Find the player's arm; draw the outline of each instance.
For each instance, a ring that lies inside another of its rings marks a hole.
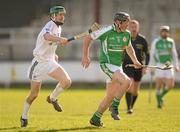
[[[155,61],[155,59],[156,49],[155,51],[156,40],[152,42],[150,52],[150,58],[149,65],[154,65]]]
[[[82,59],[82,65],[85,69],[86,68],[88,67],[90,63],[89,50],[90,44],[92,40],[91,36],[89,35],[85,37],[84,40],[83,45],[83,49],[81,50],[83,50],[82,54],[83,52]]]
[[[150,56],[149,51],[149,47],[147,42],[145,38],[142,40],[144,41],[143,44],[144,44],[143,48],[143,52],[145,56],[145,65],[148,65],[149,64]],[[143,70],[143,74],[146,74],[147,72],[147,68],[144,67]]]
[[[56,53],[54,58],[57,63],[59,60],[59,58],[57,54]]]
[[[127,53],[130,57],[134,64],[135,68],[141,68],[142,67],[140,62],[138,61],[136,56],[135,53],[135,52],[131,44],[131,42],[130,40],[128,46],[126,46],[126,51]]]
[[[45,40],[58,43],[59,44],[60,44],[64,45],[68,43],[67,39],[62,37],[58,37],[54,36],[47,32],[48,33],[46,33],[43,35]]]
[[[148,44],[146,40],[144,40],[145,42],[144,43],[144,47],[145,61],[145,65],[148,65],[150,59],[149,50]]]
[[[173,64],[175,68],[176,71],[180,71],[179,70],[178,57],[176,48],[175,43],[173,40],[172,54],[173,60]]]
[[[93,32],[89,35],[84,38],[83,47],[82,63],[82,65],[85,69],[86,68],[88,67],[90,63],[89,50],[90,44],[92,40],[101,39],[106,32],[112,29],[112,26],[107,26],[109,27],[104,27],[94,32]]]

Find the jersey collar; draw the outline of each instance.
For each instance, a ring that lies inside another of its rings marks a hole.
[[[116,31],[116,25],[115,22],[112,26],[113,30]]]

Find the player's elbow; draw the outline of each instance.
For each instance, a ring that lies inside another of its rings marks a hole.
[[[84,38],[84,45],[89,45],[92,40],[91,36],[89,35],[85,37]]]

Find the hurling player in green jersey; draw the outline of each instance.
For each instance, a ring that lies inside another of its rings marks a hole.
[[[160,37],[156,38],[153,42],[151,46],[150,58],[150,62],[149,65],[153,65],[155,64],[159,66],[172,65],[174,66],[174,68],[167,70],[163,70],[157,69],[155,70],[156,88],[156,92],[157,104],[158,108],[162,108],[163,104],[163,98],[168,92],[168,91],[174,87],[174,70],[178,71],[179,69],[177,53],[174,41],[173,39],[169,37],[169,30],[170,30],[169,26],[161,26],[160,31]]]
[[[124,94],[129,87],[131,83],[131,82],[128,76],[123,72],[122,68],[123,58],[123,54],[125,50],[131,58],[134,64],[135,64],[135,68],[141,68],[141,64],[137,59],[135,53],[131,44],[131,37],[129,31],[127,31],[127,28],[129,24],[130,18],[129,14],[128,14],[124,12],[119,12],[115,14],[114,19],[114,24],[106,27],[102,28],[99,30],[86,37],[85,36],[83,47],[82,66],[86,68],[88,67],[90,63],[89,52],[90,43],[91,41],[96,39],[100,40],[101,44],[99,52],[99,61],[101,69],[101,70],[111,79],[107,80],[106,89],[106,94],[105,96],[99,105],[97,110],[93,115],[89,123],[95,126],[102,127],[103,123],[101,122],[101,118],[104,112],[111,106],[111,105],[114,98],[114,105],[119,105],[119,100]]]

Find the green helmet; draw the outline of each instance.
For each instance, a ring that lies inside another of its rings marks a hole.
[[[64,13],[66,13],[66,11],[64,7],[62,6],[55,6],[51,8],[50,9],[50,14]]]
[[[125,21],[129,21],[130,19],[130,15],[128,13],[124,12],[120,12],[116,13],[114,17],[114,21],[118,20],[122,22]]]

